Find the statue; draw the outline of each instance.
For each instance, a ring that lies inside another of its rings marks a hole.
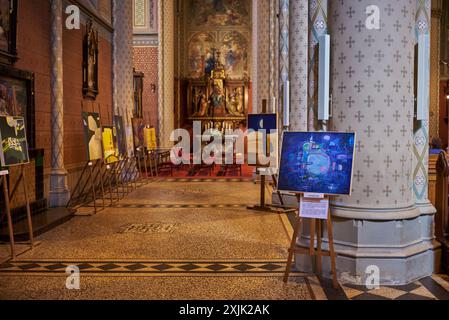
[[[227,104],[227,109],[228,113],[234,116],[243,116],[243,106],[242,99],[243,97],[241,92],[241,88],[237,88],[233,90],[233,91],[229,96],[229,98]]]
[[[199,117],[197,116],[202,117],[207,116],[209,111],[209,103],[205,94],[201,92],[198,104],[199,106],[199,111],[193,116]]]

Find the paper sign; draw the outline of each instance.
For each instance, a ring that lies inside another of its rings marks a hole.
[[[302,197],[301,198],[299,213],[300,218],[307,218],[324,220],[328,220],[329,206],[329,199],[313,199]]]
[[[304,198],[317,199],[324,199],[325,197],[325,195],[324,194],[310,193],[305,193],[304,196]]]

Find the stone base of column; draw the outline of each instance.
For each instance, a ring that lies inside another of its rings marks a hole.
[[[60,171],[53,171],[50,176],[50,188],[49,205],[51,208],[60,207],[65,207],[70,199],[70,191],[67,185],[67,173],[64,169]]]
[[[354,214],[353,210],[346,212],[339,207],[337,215],[333,217],[335,248],[339,255],[337,261],[337,274],[340,282],[360,285],[364,285],[368,277],[367,268],[371,266],[377,266],[380,271],[380,285],[405,285],[438,272],[441,265],[441,247],[434,237],[434,211],[427,205],[421,208],[425,213],[419,215],[420,210],[413,208],[388,213],[393,217],[389,220],[385,219],[386,212],[359,212],[359,216],[374,216],[378,214],[382,216],[381,220],[368,220],[346,217]],[[296,270],[308,273],[312,272],[312,257],[299,255],[296,258]],[[298,244],[308,247],[310,243],[309,223],[305,223],[302,232],[302,236]],[[324,276],[330,278],[330,258],[323,258],[323,266]],[[285,196],[283,200],[291,205],[297,205],[293,196]],[[328,249],[327,229],[324,230],[323,248]],[[277,196],[273,195],[273,200],[277,203]],[[408,218],[396,218],[402,216]]]

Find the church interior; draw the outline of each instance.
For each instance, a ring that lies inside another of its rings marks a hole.
[[[449,0],[83,0],[0,0],[0,241],[0,300],[449,300]]]

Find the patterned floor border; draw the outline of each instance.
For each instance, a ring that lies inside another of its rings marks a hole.
[[[132,276],[136,275],[171,276],[202,276],[209,275],[218,276],[222,275],[243,276],[283,276],[286,266],[285,260],[228,261],[221,260],[213,261],[141,261],[137,260],[121,261],[114,260],[104,261],[96,261],[50,260],[29,260],[7,261],[0,265],[0,277],[13,274],[27,275],[38,274],[65,274],[67,267],[72,266],[78,267],[81,273],[88,275],[109,275]],[[292,276],[305,276],[301,273],[293,273]]]
[[[27,260],[11,261],[0,264],[0,277],[19,276],[66,276],[66,267],[75,266],[79,268],[81,273],[86,276],[101,277],[274,277],[282,279],[286,265],[285,260],[254,260],[228,261],[224,260],[208,261],[169,261],[113,260],[73,260],[48,259],[44,260]],[[314,300],[449,300],[449,278],[437,275],[420,280],[406,286],[382,287],[380,289],[370,290],[362,286],[343,284],[337,289],[333,289],[331,280],[323,279],[316,276],[297,272],[293,272],[289,281],[294,282],[301,281],[305,283],[311,295]]]
[[[142,204],[120,203],[116,203],[111,206],[107,206],[110,208],[123,209],[245,209],[250,205],[246,204]],[[89,205],[88,207],[93,207],[93,205]]]

